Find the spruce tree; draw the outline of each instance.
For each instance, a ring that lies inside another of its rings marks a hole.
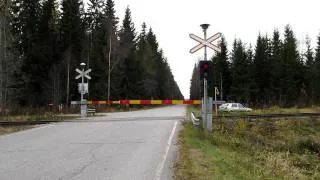
[[[263,37],[259,34],[257,41],[254,58],[253,65],[253,76],[255,83],[257,89],[255,94],[255,98],[258,104],[265,105],[269,104],[270,96],[270,75],[271,73],[270,68],[271,70],[270,63],[270,49],[269,40],[267,36]]]
[[[320,102],[320,82],[319,84],[320,80],[320,35],[318,35],[317,40],[317,46],[315,52],[315,60],[314,64],[315,62],[314,68],[315,66],[315,76],[314,78],[316,83],[315,84],[314,91],[315,101],[319,106]]]
[[[315,88],[316,82],[314,77],[316,77],[315,66],[313,54],[313,51],[311,47],[311,41],[309,37],[306,37],[306,51],[304,55],[306,60],[305,65],[306,70],[305,77],[305,85],[306,97],[307,95],[306,100],[308,104],[313,104],[314,102],[314,98]]]
[[[131,18],[131,12],[128,7],[125,12],[125,17],[123,21],[122,27],[119,34],[120,41],[119,44],[119,48],[121,52],[120,60],[119,65],[119,73],[118,78],[119,86],[120,98],[125,99],[133,99],[140,98],[141,92],[140,90],[142,86],[141,67],[139,61],[137,61],[135,57],[136,49],[136,37],[134,25]]]
[[[190,99],[201,99],[200,88],[201,87],[200,84],[200,72],[199,67],[196,63],[194,66],[194,67],[191,80],[190,87]]]
[[[12,47],[14,39],[10,30],[10,25],[12,16],[10,7],[12,2],[10,1],[3,1],[0,6],[0,63],[0,106],[5,107],[11,107],[16,105],[16,99],[17,95],[14,88],[17,84],[14,77],[15,72],[20,70],[18,59],[19,55],[15,53],[15,47]],[[17,57],[14,56],[17,55]]]
[[[119,46],[118,37],[118,25],[119,21],[115,14],[115,5],[113,0],[107,0],[107,2],[104,8],[104,11],[106,19],[104,26],[107,31],[107,41],[106,39],[107,45],[105,51],[106,57],[108,57],[108,61],[107,65],[108,71],[108,73],[110,69],[110,78],[109,76],[109,72],[107,76],[110,80],[110,84],[111,83],[109,88],[111,92],[111,94],[115,94],[115,96],[118,92],[116,88],[116,83],[115,81],[116,69],[114,69],[119,59],[118,56],[120,52],[118,50],[117,52]],[[109,65],[109,61],[110,59],[110,63]]]
[[[300,94],[299,92],[300,88],[300,83],[301,69],[298,51],[297,50],[297,42],[293,32],[290,26],[288,24],[285,28],[283,47],[282,56],[283,62],[284,68],[283,66],[284,77],[282,87],[282,94],[283,98],[282,101],[283,105],[289,106],[293,106]]]
[[[143,66],[145,70],[145,76],[143,81],[143,85],[147,99],[157,99],[159,98],[159,94],[158,90],[159,90],[158,86],[159,86],[157,81],[156,78],[157,68],[156,61],[157,63],[157,58],[159,58],[158,49],[158,43],[155,35],[152,30],[152,28],[150,28],[146,36],[146,49],[142,61],[143,59]]]
[[[219,44],[221,51],[222,52],[217,53],[216,57],[216,62],[214,63],[217,70],[216,70],[215,74],[216,80],[217,80],[215,84],[220,90],[221,95],[223,96],[221,100],[228,100],[230,96],[231,76],[230,69],[230,65],[228,59],[228,55],[227,44],[224,36],[223,36]],[[222,84],[222,88],[221,90],[221,86]]]
[[[90,99],[107,99],[107,91],[108,59],[107,50],[108,38],[108,31],[106,25],[106,16],[104,13],[104,2],[101,0],[90,0],[88,4],[88,11],[86,21],[87,19],[87,40],[86,44],[87,53],[89,53],[87,63],[88,67],[92,69],[92,73],[91,74],[92,80],[90,80],[90,86],[89,91]]]
[[[57,18],[57,11],[56,7],[55,0],[47,0],[42,6],[40,17],[39,28],[39,57],[41,60],[41,66],[42,72],[41,76],[43,80],[42,80],[41,84],[44,89],[44,93],[41,96],[49,103],[59,104],[61,101],[60,82],[61,84],[60,77],[61,72],[60,69],[60,51],[58,30],[57,23],[58,25]]]
[[[282,42],[280,38],[280,34],[278,30],[274,30],[272,39],[271,44],[271,48],[270,67],[271,76],[270,79],[270,85],[272,100],[271,100],[273,104],[281,104],[281,100],[284,80],[283,71],[284,65],[282,57]]]
[[[84,38],[84,34],[83,19],[81,19],[80,6],[82,5],[82,1],[76,0],[63,0],[62,5],[62,15],[60,25],[61,29],[60,29],[62,40],[62,47],[61,47],[63,55],[63,61],[65,65],[64,70],[65,70],[64,75],[64,80],[65,84],[64,88],[66,92],[66,103],[68,104],[70,100],[79,100],[79,94],[77,88],[78,81],[74,80],[74,78],[76,75],[75,69],[79,68],[79,64],[81,63],[82,42]]]
[[[13,0],[11,8],[12,20],[11,27],[13,35],[16,36],[15,47],[19,55],[19,61],[21,61],[21,71],[16,75],[16,79],[19,81],[17,89],[18,88],[22,90],[20,96],[18,98],[21,105],[28,105],[35,106],[42,105],[45,103],[41,96],[44,90],[42,84],[44,80],[41,76],[43,73],[41,65],[41,60],[38,55],[38,49],[39,47],[37,43],[39,42],[38,36],[39,30],[40,4],[38,0],[33,0],[23,1]]]
[[[257,99],[257,85],[255,80],[254,55],[253,49],[251,44],[249,44],[249,46],[246,52],[247,56],[248,68],[249,79],[248,80],[247,79],[248,83],[250,98],[250,105],[256,105]]]
[[[245,103],[249,103],[250,99],[250,84],[248,81],[250,77],[249,70],[249,64],[246,51],[244,46],[241,40],[235,40],[233,44],[233,47],[231,55],[231,59],[232,65],[231,63],[232,83],[231,90],[232,100],[239,102]]]

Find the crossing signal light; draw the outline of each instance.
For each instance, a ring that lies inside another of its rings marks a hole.
[[[201,79],[206,78],[208,78],[211,65],[211,61],[200,61],[200,77]]]

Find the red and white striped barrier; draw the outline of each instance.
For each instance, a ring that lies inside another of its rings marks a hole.
[[[102,101],[94,100],[90,100],[89,99],[88,104],[97,105],[115,104],[132,105],[177,105],[182,104],[195,105],[199,105],[201,104],[201,100],[128,100],[110,101]]]

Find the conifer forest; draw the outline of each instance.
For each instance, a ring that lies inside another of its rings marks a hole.
[[[247,44],[240,39],[235,39],[232,44],[231,50],[228,50],[228,46],[224,37],[219,43],[221,51],[211,58],[212,64],[208,78],[209,96],[214,97],[214,87],[218,88],[220,92],[217,99],[232,102],[240,102],[250,106],[263,107],[277,106],[284,107],[300,107],[320,104],[320,34],[317,38],[317,43],[316,47],[312,47],[311,42],[311,38],[307,36],[305,39],[305,44],[299,44],[290,25],[286,25],[283,33],[276,29],[273,31],[272,35],[266,34],[258,34],[255,46]],[[195,64],[191,80],[190,95],[192,99],[198,99],[203,96],[202,88],[197,88],[204,83],[200,80],[199,65]],[[304,51],[300,51],[299,46],[303,47]]]
[[[1,0],[0,5],[0,107],[39,107],[51,104],[69,104],[80,99],[76,69],[80,67],[80,63],[86,63],[85,69],[93,69],[90,74],[92,78],[89,82],[89,92],[84,99],[108,100],[131,99],[178,99],[189,98],[183,96],[174,77],[164,53],[160,47],[155,32],[145,23],[136,26],[133,22],[131,11],[129,7],[125,10],[125,15],[120,23],[115,10],[115,2],[111,0],[90,0],[85,2],[81,0]],[[248,44],[240,39],[235,39],[229,47],[224,37],[220,40],[219,45],[222,51],[211,58],[212,66],[209,75],[209,96],[214,96],[214,87],[218,87],[220,92],[218,100],[241,102],[251,106],[307,106],[320,104],[320,37],[306,37],[305,44],[299,44],[290,25],[286,25],[284,32],[279,32],[276,28],[272,34],[258,34],[255,45]],[[196,62],[191,79],[190,92],[190,99],[200,99],[203,95],[199,67]],[[310,38],[317,38],[317,47],[311,47]],[[300,45],[305,47],[303,52],[299,50]]]
[[[80,68],[80,63],[86,63],[85,69],[92,69],[90,75],[92,79],[89,82],[89,93],[83,98],[100,100],[139,99],[183,99],[182,95],[163,52],[159,47],[156,36],[151,27],[144,23],[138,26],[133,23],[131,12],[128,6],[125,12],[125,16],[120,23],[115,10],[115,2],[111,0],[92,0],[88,1],[76,0],[1,0],[0,7],[0,107],[39,107],[51,104],[70,104],[70,101],[79,101],[80,97],[78,90],[79,80],[74,79],[77,75],[75,69]]]

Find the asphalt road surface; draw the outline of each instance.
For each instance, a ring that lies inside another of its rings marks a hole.
[[[171,169],[176,156],[176,137],[179,127],[179,122],[184,119],[185,111],[185,106],[171,106],[140,111],[120,113],[111,113],[85,120],[81,120],[51,124],[42,126],[24,131],[2,136],[0,136],[0,180],[70,180],[74,179],[93,180],[168,180],[172,179],[172,173]]]

